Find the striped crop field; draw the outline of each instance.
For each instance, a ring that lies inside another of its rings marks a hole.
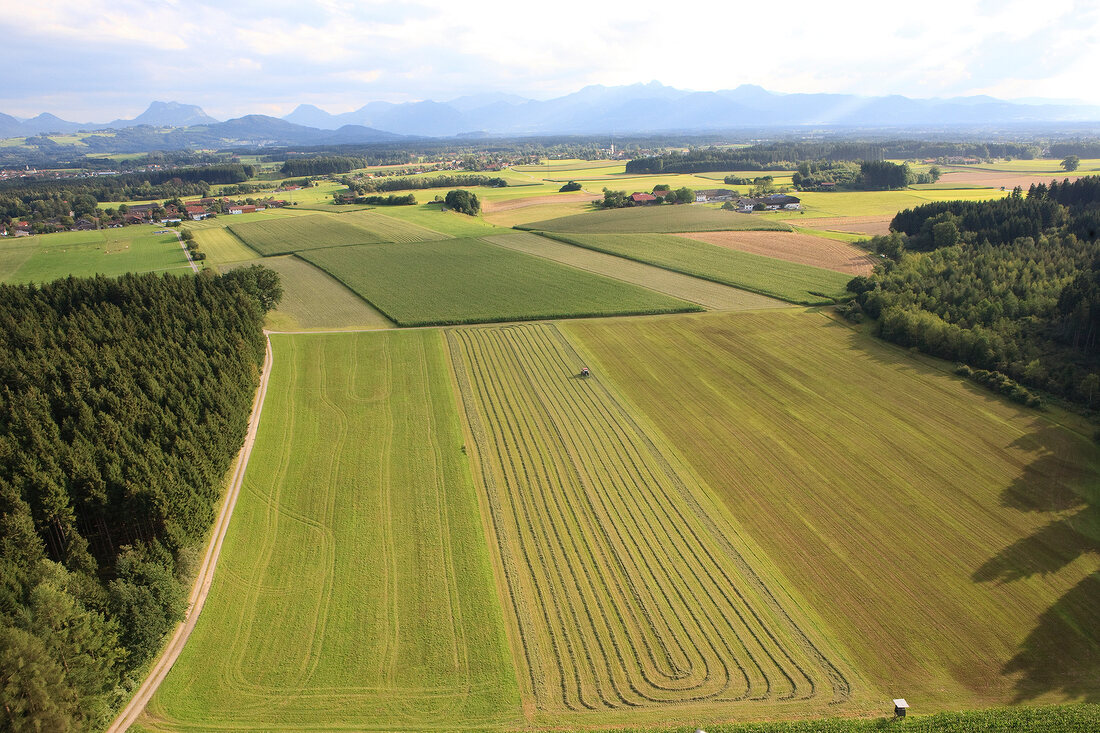
[[[447,335],[474,451],[475,477],[486,497],[498,564],[498,581],[507,609],[523,699],[533,701],[543,720],[582,725],[700,714],[842,709],[851,695],[851,675],[774,576],[739,539],[741,531],[664,441],[640,422],[599,375],[578,377],[582,359],[553,323],[449,330]]]
[[[481,218],[469,216],[452,211],[443,211],[440,203],[425,203],[411,206],[391,206],[372,210],[378,215],[418,225],[421,227],[457,238],[475,237],[500,231],[497,227]]]
[[[755,214],[744,214],[708,207],[692,205],[659,205],[597,211],[523,224],[522,229],[539,231],[596,234],[620,233],[672,233],[702,231],[791,231],[790,226],[780,221]]]
[[[700,306],[630,284],[489,244],[475,239],[455,239],[403,244],[379,244],[311,250],[298,255],[326,271],[370,303],[400,326],[413,326],[610,315],[661,313],[701,310]]]
[[[782,307],[790,307],[787,303],[741,289],[686,275],[659,267],[577,246],[532,233],[522,232],[484,238],[489,243],[552,260],[570,266],[631,283],[678,298],[699,304],[710,310],[746,310]]]
[[[237,236],[263,256],[279,255],[317,248],[385,241],[381,237],[346,220],[344,216],[321,214],[265,220],[229,225],[229,229]]]
[[[443,340],[438,331],[390,332],[363,334],[272,336],[274,366],[257,439],[207,603],[184,650],[139,722],[143,729],[159,731],[444,730],[514,727],[521,721],[520,698],[468,461]]]
[[[882,702],[901,696],[927,712],[1026,702],[1030,704],[1096,700],[1100,650],[1100,514],[1100,447],[1068,415],[1024,408],[817,313],[789,311],[714,313],[618,322],[572,322],[560,326],[582,349],[595,373],[614,385],[719,495],[768,559],[825,621],[826,631]]]
[[[553,234],[554,238],[573,244],[731,286],[794,303],[809,305],[828,303],[845,292],[845,287],[851,276],[831,270],[735,250],[682,237],[664,234]]]
[[[409,242],[439,240],[447,238],[451,235],[438,232],[412,222],[391,217],[375,211],[362,211],[341,215],[340,221],[352,224],[370,232],[382,241],[395,242]]]

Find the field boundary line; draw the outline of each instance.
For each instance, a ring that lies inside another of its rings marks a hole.
[[[269,332],[264,332],[266,347],[260,382],[255,396],[244,442],[239,452],[230,483],[189,598],[184,620],[178,624],[171,638],[132,698],[107,729],[107,733],[123,733],[133,725],[174,665],[196,624],[211,587],[225,536],[232,516],[258,430],[273,360],[273,355]]]
[[[174,233],[180,246],[183,250],[188,263],[193,272],[197,275],[200,271],[199,268],[193,259],[190,251],[185,244],[179,231],[177,229]]]

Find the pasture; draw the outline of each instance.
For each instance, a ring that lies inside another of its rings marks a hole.
[[[620,234],[554,234],[554,238],[576,245],[649,264],[794,303],[811,305],[831,302],[843,293],[850,276],[829,270],[739,251],[677,236],[661,234],[626,235]]]
[[[493,225],[478,217],[472,217],[451,211],[443,211],[440,203],[426,203],[413,206],[396,206],[373,210],[377,214],[409,223],[456,238],[476,237],[498,230]]]
[[[742,214],[709,207],[693,205],[656,205],[596,211],[525,224],[520,228],[539,231],[598,234],[659,233],[705,231],[790,231],[790,226],[772,218],[754,214]]]
[[[818,236],[793,232],[702,232],[679,235],[687,238],[734,250],[822,268],[851,275],[868,275],[879,257],[869,255],[866,251],[847,243]]]
[[[440,333],[424,331],[316,336],[273,336],[274,365],[259,433],[206,606],[182,654],[146,710],[141,727],[156,731],[432,729],[515,727],[521,708],[474,487],[463,450],[463,437]]]
[[[764,313],[707,314],[625,322],[575,322],[560,326],[577,344],[583,359],[624,395],[624,401],[652,422],[729,509],[775,567],[827,622],[826,628],[882,701],[901,695],[929,710],[1025,702],[1095,700],[1099,658],[1095,622],[1100,596],[1097,508],[1100,497],[1100,448],[1087,437],[1056,423],[1057,414],[1025,409],[912,358],[907,353],[811,312],[775,311]]]
[[[393,324],[358,295],[320,269],[295,256],[266,257],[260,262],[252,260],[219,267],[223,272],[234,267],[260,264],[279,273],[283,296],[276,309],[267,314],[265,326],[272,331],[371,329],[390,328]]]
[[[71,275],[78,276],[106,275],[117,276],[125,273],[176,270],[182,273],[191,271],[187,259],[174,233],[158,234],[153,227],[144,226],[50,234],[0,240],[0,282],[19,283],[40,283]]]
[[[552,323],[460,329],[447,331],[474,455],[475,477],[486,497],[497,567],[524,699],[535,703],[538,722],[581,725],[679,720],[843,708],[851,698],[853,675],[817,631],[818,620],[807,616],[767,565],[758,562],[752,547],[741,541],[742,531],[677,457],[673,448],[628,408],[598,369],[589,379],[576,376],[585,359]]]
[[[206,254],[208,264],[215,266],[228,263],[233,263],[256,258],[260,256],[254,249],[246,245],[242,240],[226,227],[216,227],[188,228],[193,230],[195,241],[200,251]]]
[[[781,307],[790,307],[787,303],[750,292],[632,260],[577,246],[535,234],[525,232],[488,237],[483,240],[492,244],[552,260],[563,264],[627,282],[701,305],[709,310],[745,310]]]
[[[400,326],[413,326],[625,314],[674,312],[701,309],[696,305],[619,281],[471,239],[406,244],[382,244],[301,251],[300,256],[334,276]]]

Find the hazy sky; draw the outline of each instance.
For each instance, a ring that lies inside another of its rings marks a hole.
[[[986,94],[1008,99],[1042,97],[1100,103],[1100,2],[1067,0],[971,2],[967,0],[876,1],[682,2],[639,0],[567,0],[531,1],[460,0],[408,2],[361,0],[0,0],[0,112],[26,117],[46,110],[69,120],[101,122],[138,115],[152,100],[192,102],[220,120],[247,113],[285,114],[304,101],[335,113],[352,110],[370,101],[445,100],[465,94],[497,91],[544,99],[572,92],[588,84],[620,85],[654,80],[683,89],[718,90],[750,82],[778,92],[839,92],[933,97]]]

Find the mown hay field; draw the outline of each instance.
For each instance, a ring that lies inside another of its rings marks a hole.
[[[849,233],[872,236],[889,234],[889,226],[894,214],[886,215],[841,217],[822,217],[791,219],[785,219],[786,223],[798,227],[824,231]]]
[[[126,228],[56,233],[17,238],[6,238],[0,242],[0,282],[17,283],[42,283],[71,275],[79,277],[97,275],[116,276],[131,272],[170,271],[190,272],[190,266],[175,233],[157,234],[153,228],[135,226]]]
[[[522,228],[531,230],[557,232],[597,234],[616,233],[659,233],[700,231],[749,230],[790,231],[788,225],[770,218],[695,205],[654,205],[597,211],[525,224]]]
[[[814,312],[773,311],[764,313],[716,313],[626,322],[577,322],[562,325],[597,374],[604,375],[714,489],[779,571],[827,622],[827,631],[882,701],[901,696],[929,711],[1010,703],[1096,700],[1100,663],[1096,610],[1100,607],[1100,448],[1087,436],[1063,427],[1044,414],[1014,404]]]
[[[673,312],[700,310],[699,306],[633,285],[471,239],[457,239],[434,242],[368,245],[303,251],[300,256],[334,276],[400,326],[413,326],[591,316]]]
[[[868,252],[848,243],[811,235],[793,232],[704,232],[683,234],[679,236],[738,251],[765,256],[835,271],[852,276],[870,274],[876,261]]]
[[[768,257],[751,254],[671,235],[661,234],[554,234],[553,237],[570,243],[743,289],[794,303],[811,305],[825,303],[842,294],[850,277],[838,272]]]
[[[148,707],[140,725],[157,731],[433,729],[515,727],[520,716],[520,701],[474,486],[463,449],[463,436],[441,336],[437,331],[392,333],[273,336],[274,364],[258,437],[206,606],[183,652]]]
[[[577,375],[585,361],[553,323],[447,330],[474,456],[475,476],[487,500],[498,576],[509,619],[522,692],[538,709],[536,721],[580,725],[697,719],[699,715],[743,716],[843,709],[852,697],[852,674],[816,629],[820,621],[808,616],[741,538],[741,529],[676,457],[674,450],[625,405],[598,370],[588,379]]]
[[[393,323],[358,295],[319,268],[293,255],[264,258],[261,262],[254,260],[220,266],[220,271],[260,264],[279,273],[283,295],[276,309],[268,313],[265,322],[266,328],[273,331],[375,329],[392,327]]]
[[[563,264],[627,282],[701,305],[709,310],[745,310],[782,307],[790,307],[788,303],[747,291],[632,260],[577,246],[532,233],[523,232],[484,238],[489,243],[555,261]]]

